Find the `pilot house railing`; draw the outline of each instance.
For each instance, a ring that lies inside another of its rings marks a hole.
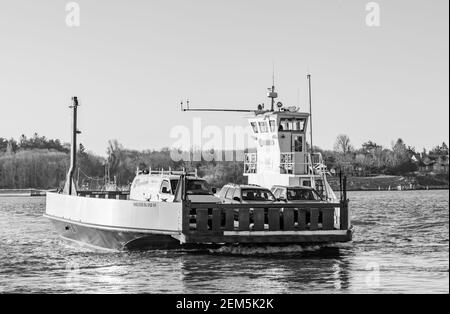
[[[279,166],[281,174],[294,174],[298,173],[300,168],[302,174],[316,174],[321,169],[317,169],[317,167],[323,167],[322,155],[319,153],[305,154],[305,158],[301,161],[297,160],[294,152],[286,152],[280,154],[280,161]],[[257,153],[246,153],[244,156],[244,174],[252,174],[257,173],[258,167],[257,168],[258,157]]]
[[[244,156],[244,173],[256,173],[257,171],[257,153],[246,153]]]

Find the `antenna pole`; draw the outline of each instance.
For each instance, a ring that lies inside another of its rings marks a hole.
[[[272,90],[271,105],[271,112],[275,111],[274,110],[274,106],[275,98],[273,97],[275,90],[275,85],[274,87],[275,83],[274,82],[275,78],[274,67],[275,67],[273,62],[273,66],[272,81],[272,88],[271,92]]]
[[[274,64],[273,66],[272,83],[272,87],[267,89],[269,90],[269,91],[267,95],[270,99],[271,97],[271,108],[270,112],[274,112],[275,98],[279,97],[275,91],[275,86],[274,79],[275,81],[274,68]]]
[[[271,97],[271,112],[275,111],[274,110],[274,106],[275,98],[273,97]],[[275,86],[273,85],[272,85],[272,92],[273,94],[275,90]]]
[[[307,77],[308,81],[309,95],[309,102],[310,120],[310,146],[311,144],[310,150],[312,154],[314,150],[313,145],[313,132],[312,113],[312,109],[311,90],[311,74],[308,74]]]
[[[70,167],[67,175],[66,182],[64,189],[64,193],[70,195],[76,195],[75,188],[73,182],[73,176],[76,165],[77,141],[77,134],[81,133],[77,128],[77,113],[78,101],[77,97],[72,97],[72,105],[68,108],[71,108],[73,116],[72,117],[72,133],[71,154]]]

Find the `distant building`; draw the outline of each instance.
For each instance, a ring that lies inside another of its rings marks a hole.
[[[423,153],[422,155],[417,154],[412,157],[411,160],[417,163],[419,167],[419,171],[422,172],[445,173],[449,172],[449,155],[436,155]]]

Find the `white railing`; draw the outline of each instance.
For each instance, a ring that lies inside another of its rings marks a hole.
[[[296,170],[298,170],[298,167],[303,167],[302,173],[310,175],[321,174],[327,171],[326,167],[323,163],[322,157],[321,153],[305,154],[304,162],[301,162],[295,158],[295,152],[286,152],[280,154],[280,162],[279,166],[281,174],[296,174]],[[258,161],[257,153],[246,153],[244,156],[244,174],[248,174],[257,173],[257,159]]]
[[[315,153],[308,155],[310,159],[310,163],[312,168],[314,171],[314,173],[319,175],[326,174],[330,175],[330,173],[328,169],[323,160],[321,153]]]
[[[321,153],[305,154],[305,158],[304,162],[300,162],[296,160],[294,152],[280,153],[280,172],[287,174],[294,174],[297,166],[303,167],[303,173],[311,175],[316,174],[320,174],[327,169],[323,162]]]
[[[293,174],[295,170],[295,158],[294,153],[281,153],[280,156],[280,172],[284,174]]]
[[[255,173],[257,172],[257,153],[245,153],[244,158],[244,174]]]

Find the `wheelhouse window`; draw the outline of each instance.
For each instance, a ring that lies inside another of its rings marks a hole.
[[[280,120],[279,131],[288,131],[288,120],[286,119],[282,119]]]
[[[260,122],[259,121],[259,126],[261,133],[268,133],[268,127],[266,122],[264,121]]]
[[[303,139],[301,135],[299,136],[294,136],[294,151],[297,152],[302,152],[303,150]]]
[[[280,120],[279,129],[281,131],[288,131],[303,132],[305,127],[305,119],[292,119],[284,118]]]
[[[276,121],[274,120],[270,120],[269,122],[270,130],[272,133],[276,131]]]
[[[252,122],[250,123],[252,128],[252,129],[254,133],[258,133],[258,127],[256,122]]]
[[[304,131],[305,121],[304,119],[297,119],[294,124],[294,130],[299,131]]]

